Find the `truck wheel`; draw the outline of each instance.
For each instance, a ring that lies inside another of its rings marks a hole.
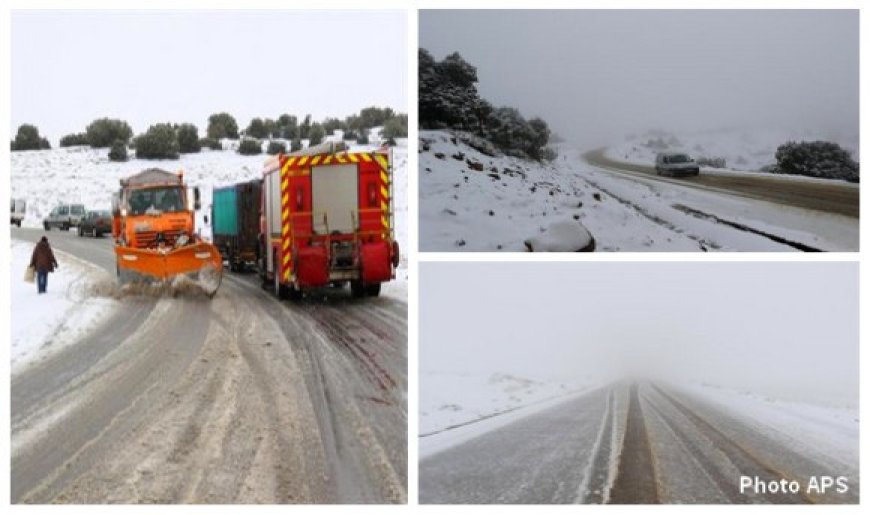
[[[299,301],[303,298],[303,293],[301,289],[294,286],[287,287],[288,293],[288,298],[292,301]]]
[[[365,290],[366,295],[371,297],[375,297],[379,296],[381,288],[381,283],[376,283],[365,286]]]
[[[46,222],[44,222],[43,226],[45,231],[50,231],[50,225]]]
[[[83,237],[83,231],[80,225],[77,230],[77,234],[79,237]]]
[[[280,283],[280,277],[277,272],[273,274],[274,278],[273,285],[273,289],[275,294],[278,299],[282,300],[286,300],[288,297],[288,291],[287,287]]]
[[[363,297],[366,293],[366,287],[359,281],[351,281],[351,293],[353,298],[359,298]]]
[[[276,270],[273,271],[273,289],[276,296],[281,300],[286,300],[288,297],[288,288],[280,282],[280,276],[279,272],[276,266]],[[277,264],[277,253],[275,253],[273,257],[273,263]]]

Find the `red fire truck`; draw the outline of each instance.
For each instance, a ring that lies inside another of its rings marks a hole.
[[[341,143],[327,143],[290,154],[281,154],[267,160],[263,174],[259,268],[264,287],[272,287],[279,298],[299,299],[305,290],[349,282],[353,296],[379,296],[381,284],[394,278],[399,259],[399,248],[393,233],[393,200],[391,157],[389,150],[349,153]]]

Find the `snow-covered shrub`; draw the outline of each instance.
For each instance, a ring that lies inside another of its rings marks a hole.
[[[325,132],[329,135],[333,135],[336,130],[344,130],[344,122],[343,122],[337,118],[332,117],[328,117],[321,124]]]
[[[228,113],[223,112],[211,115],[208,120],[207,133],[207,137],[218,140],[225,138],[234,139],[239,139],[238,126],[234,117]]]
[[[308,132],[309,146],[320,144],[325,136],[325,132],[322,125],[318,123],[313,123]]]
[[[260,118],[253,118],[250,123],[248,127],[245,129],[244,134],[249,137],[257,139],[264,139],[269,137],[270,135],[267,130],[265,122]]]
[[[93,148],[105,148],[111,146],[117,140],[123,141],[125,144],[129,141],[133,134],[131,127],[125,121],[117,119],[102,118],[93,121],[87,126],[86,131],[88,142]]]
[[[18,129],[15,139],[11,141],[11,151],[17,151],[50,149],[51,145],[46,138],[40,136],[38,128],[36,126],[28,124],[22,124]]]
[[[274,155],[281,153],[286,153],[287,149],[286,144],[280,141],[271,140],[268,144],[267,149],[267,154]]]
[[[136,157],[139,159],[179,159],[179,144],[175,128],[168,123],[151,125],[146,133],[135,138]]]
[[[700,156],[695,159],[699,166],[703,166],[715,168],[726,168],[726,159],[722,157],[710,157]]]
[[[558,152],[553,146],[547,146],[542,149],[541,154],[541,160],[549,162],[555,161],[558,157]]]
[[[381,108],[373,106],[360,109],[359,116],[360,123],[362,128],[371,128],[385,125],[387,121],[397,115],[392,108],[387,107]]]
[[[298,137],[298,124],[297,117],[286,113],[279,116],[276,123],[281,138],[291,140]]]
[[[207,138],[200,138],[199,143],[201,148],[208,148],[212,150],[222,150],[222,146],[221,142],[215,139],[206,137]]]
[[[490,141],[476,134],[460,131],[456,131],[455,134],[458,139],[470,147],[487,156],[494,157],[500,155],[501,153],[495,145]]]
[[[198,134],[198,130],[196,126],[188,123],[177,126],[177,137],[180,153],[193,153],[200,152],[201,148],[200,140]]]
[[[479,127],[478,119],[474,110],[480,99],[475,85],[477,81],[476,68],[467,62],[458,53],[454,53],[437,63],[428,51],[420,48],[419,53],[419,120],[422,128],[427,129],[452,128],[473,131]]]
[[[369,144],[369,140],[368,135],[367,133],[362,133],[357,137],[356,142],[356,143],[361,145],[365,145]]]
[[[61,138],[59,143],[60,147],[81,146],[89,144],[88,139],[86,133],[75,133],[66,135]]]
[[[300,139],[296,138],[291,141],[290,150],[290,152],[296,152],[302,149],[302,143]]]
[[[778,148],[775,155],[777,162],[776,167],[771,170],[775,173],[794,174],[814,177],[846,180],[852,182],[859,182],[859,166],[847,151],[834,142],[821,141],[803,142],[788,142]]]
[[[246,137],[240,141],[238,149],[238,153],[244,155],[257,155],[262,153],[262,146],[259,140],[254,139]]]
[[[408,134],[408,122],[407,115],[398,115],[387,120],[384,124],[383,133],[382,132],[383,137],[388,139],[401,138],[406,138]]]
[[[121,140],[116,140],[111,146],[108,155],[110,161],[120,162],[124,162],[128,160],[127,146],[125,142]]]
[[[543,150],[549,139],[550,131],[545,121],[539,118],[527,120],[515,108],[507,107],[494,108],[489,102],[480,98],[476,87],[477,79],[476,68],[464,60],[460,54],[454,52],[438,62],[425,49],[419,48],[419,116],[421,129],[451,129],[476,134],[487,139],[507,155],[542,160]]]

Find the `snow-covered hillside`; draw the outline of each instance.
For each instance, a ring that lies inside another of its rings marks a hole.
[[[436,453],[480,435],[563,402],[572,397],[584,393],[600,381],[589,378],[567,381],[535,380],[508,373],[477,374],[442,372],[422,370],[420,381],[419,432],[420,455],[424,456]]]
[[[762,168],[776,163],[775,154],[778,147],[789,141],[814,141],[819,140],[834,141],[851,153],[854,159],[858,160],[858,135],[825,134],[817,131],[801,130],[726,130],[676,133],[654,130],[639,134],[628,135],[622,143],[608,147],[606,155],[613,159],[637,164],[652,165],[658,152],[667,151],[675,151],[686,152],[694,158],[724,159],[724,169],[747,171],[757,171]]]
[[[684,187],[673,181],[667,183],[623,177],[597,169],[582,160],[577,150],[563,146],[557,159],[548,164],[502,156],[490,156],[477,150],[449,131],[420,131],[419,182],[420,251],[526,251],[526,240],[554,233],[555,228],[575,224],[588,230],[595,237],[595,251],[792,251],[792,247],[758,233],[770,233],[791,241],[826,250],[857,250],[858,221],[736,196]],[[752,227],[753,232],[692,214],[693,210],[709,214],[732,223]]]

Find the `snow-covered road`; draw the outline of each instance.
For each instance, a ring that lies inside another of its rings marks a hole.
[[[712,172],[704,168],[700,178],[674,179],[657,177],[639,164],[621,163],[617,171],[613,159],[581,157],[575,149],[562,146],[560,155],[554,162],[544,163],[484,153],[469,145],[462,134],[445,131],[420,131],[420,247],[421,251],[525,251],[524,241],[554,232],[555,227],[567,224],[585,228],[594,237],[597,251],[854,251],[859,247],[858,186],[838,181],[729,172]]]
[[[293,305],[279,302],[260,288],[255,276],[227,274],[217,297],[121,295],[121,307],[86,337],[13,375],[11,389],[12,460],[11,495],[15,503],[67,502],[72,503],[203,503],[406,502],[407,469],[407,306],[400,287],[391,295],[359,302],[342,290]],[[107,240],[78,239],[73,233],[50,233],[53,247],[113,271],[112,248]],[[43,231],[12,228],[15,239],[37,239]]]
[[[616,384],[596,390],[481,435],[421,460],[420,469],[420,500],[425,503],[856,503],[858,499],[858,425],[856,411],[779,403],[706,387],[688,389],[643,382]],[[761,482],[796,481],[798,492],[763,492],[741,485],[741,477],[757,478]],[[849,490],[842,492],[831,486],[823,492],[812,487],[829,479],[842,477]],[[787,429],[780,422],[784,409],[792,415]]]

